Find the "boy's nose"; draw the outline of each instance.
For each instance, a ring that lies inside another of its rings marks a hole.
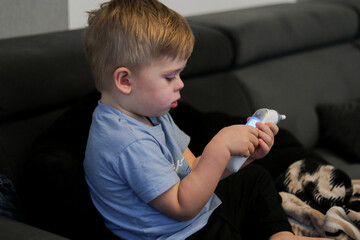
[[[181,78],[179,78],[179,82],[178,80],[176,91],[181,91],[179,90],[183,89],[184,85],[184,83]]]

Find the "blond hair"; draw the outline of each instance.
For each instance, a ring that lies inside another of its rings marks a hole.
[[[191,55],[194,43],[194,38],[190,28],[183,17],[156,0],[113,0],[108,2],[101,4],[100,9],[89,12],[88,26],[85,32],[85,47],[88,59],[92,68],[97,89],[101,92],[108,87],[114,72],[118,67],[126,67],[135,72],[139,71],[141,68],[152,60],[163,56],[185,60]]]

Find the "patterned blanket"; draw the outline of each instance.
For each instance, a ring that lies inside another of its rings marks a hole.
[[[282,205],[289,218],[292,227],[295,234],[301,236],[326,237],[338,240],[356,239],[360,239],[360,180],[351,180],[349,176],[342,171],[330,165],[308,160],[300,160],[293,163],[276,181],[280,196],[282,197]]]

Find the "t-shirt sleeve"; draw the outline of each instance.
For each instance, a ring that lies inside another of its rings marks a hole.
[[[117,165],[118,173],[128,184],[140,199],[147,203],[154,199],[166,191],[174,185],[180,180],[174,169],[173,165],[167,160],[156,142],[149,140],[138,140],[127,147],[124,151],[120,153],[118,160],[122,162]]]
[[[174,133],[173,135],[175,139],[175,140],[178,144],[182,152],[184,152],[188,146],[190,142],[190,137],[183,131],[179,128],[173,120],[170,114],[168,114],[168,120],[173,129]]]

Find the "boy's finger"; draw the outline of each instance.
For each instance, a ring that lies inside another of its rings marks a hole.
[[[262,131],[259,131],[259,139],[263,140],[270,148],[272,146],[274,141],[274,137],[272,133],[271,134],[271,135],[268,134]]]
[[[279,128],[276,124],[271,122],[268,122],[264,124],[267,125],[271,130],[274,135],[274,136],[278,133],[279,129]]]
[[[276,127],[272,126],[272,124],[268,125],[269,124],[257,123],[257,125],[256,125],[259,130],[272,137],[275,135],[274,132],[274,130],[275,132],[277,127],[274,123],[275,126]],[[272,129],[273,127],[275,128],[273,129]]]
[[[270,148],[266,142],[261,139],[259,139],[259,143],[258,150],[260,155],[265,156],[270,150]]]

